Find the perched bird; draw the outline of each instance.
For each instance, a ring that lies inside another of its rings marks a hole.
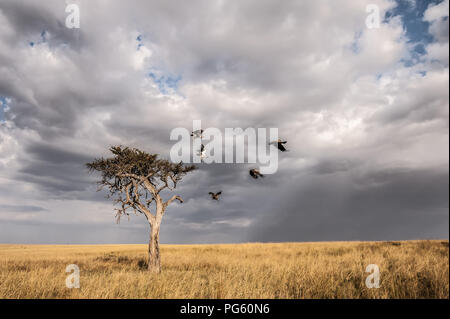
[[[250,176],[254,178],[255,179],[257,179],[259,177],[264,177],[264,175],[260,173],[261,172],[257,169],[251,169],[249,172]]]
[[[210,192],[209,191],[209,195],[211,195],[211,198],[214,200],[219,200],[219,196],[220,196],[222,192],[220,191],[216,193]]]
[[[198,151],[198,155],[199,155],[201,160],[202,160],[207,157],[206,154],[205,146],[202,144],[201,143],[201,148],[199,152]]]
[[[202,138],[202,133],[205,131],[202,129],[198,129],[200,130],[193,131],[190,136],[195,138],[197,137]]]
[[[287,149],[283,146],[285,145],[282,145],[287,143],[287,141],[283,141],[280,139],[276,140],[278,141],[273,141],[268,144],[271,145],[276,145],[279,150],[283,152],[287,151]]]

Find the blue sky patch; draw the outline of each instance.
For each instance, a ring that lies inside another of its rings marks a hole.
[[[136,41],[138,42],[137,49],[138,50],[144,45],[143,42],[143,40],[141,39],[143,39],[141,34],[137,36]]]
[[[0,96],[0,121],[4,121],[5,119],[4,113],[7,106],[8,106],[8,102],[6,97],[4,96]]]
[[[41,40],[44,44],[47,40],[46,37],[47,33],[46,30],[43,30],[41,33],[40,38],[41,36]]]
[[[159,76],[152,72],[151,71],[148,75],[158,87],[159,91],[163,94],[167,94],[171,93],[168,91],[174,91],[176,92],[178,88],[178,85],[182,78],[181,75],[176,76],[176,77],[168,75],[163,75]]]
[[[30,40],[28,43],[29,46],[32,47],[33,47],[39,44],[46,43],[47,41],[48,32],[46,30],[42,30],[40,34],[39,33],[39,38],[34,40]]]
[[[410,51],[411,59],[402,59],[402,61],[407,68],[421,61],[422,60],[422,56],[426,54],[425,46],[434,41],[433,37],[429,32],[429,23],[423,20],[425,11],[427,10],[430,5],[435,5],[440,3],[444,0],[417,0],[413,1],[409,0],[396,0],[397,6],[386,13],[386,19],[389,19],[398,16],[402,19],[403,25],[408,41],[412,48]]]
[[[427,72],[425,71],[420,71],[416,72],[419,73],[422,77],[426,76]]]
[[[413,1],[405,0],[396,0],[397,6],[385,14],[388,18],[397,16],[401,17],[406,34],[409,39],[409,42],[420,42],[424,44],[432,43],[433,38],[429,31],[429,22],[423,21],[424,13],[430,5],[440,3],[444,0],[417,0]]]
[[[359,47],[358,42],[362,35],[362,31],[358,31],[360,32],[356,32],[354,36],[354,40],[351,45],[351,49],[354,54],[358,54],[360,51],[360,45]]]

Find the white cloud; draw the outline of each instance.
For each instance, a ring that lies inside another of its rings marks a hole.
[[[426,49],[428,54],[428,58],[433,61],[437,61],[448,67],[449,53],[449,13],[449,0],[445,0],[440,3],[436,5],[430,4],[428,8],[424,14],[424,21],[430,22],[429,31],[433,36],[436,42],[429,44]]]

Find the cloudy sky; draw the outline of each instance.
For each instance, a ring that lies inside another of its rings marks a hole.
[[[185,200],[185,204],[171,204],[161,227],[161,242],[166,243],[199,243],[269,241],[390,240],[449,238],[449,38],[448,1],[397,0],[258,1],[50,1],[0,0],[0,243],[146,243],[149,229],[143,216],[136,216],[115,225],[113,206],[103,192],[96,192],[96,175],[89,175],[83,164],[96,157],[108,155],[108,146],[120,144],[136,147],[168,158],[171,145],[170,131],[178,126],[192,129],[192,120],[201,120],[204,128],[277,127],[280,136],[288,140],[289,153],[280,154],[279,171],[261,180],[252,180],[248,174],[249,164],[204,164],[181,183],[178,192]],[[66,4],[77,3],[80,9],[80,29],[66,28]],[[376,4],[381,16],[380,28],[367,28],[367,4]],[[220,202],[210,201],[207,192],[222,189],[223,195]]]

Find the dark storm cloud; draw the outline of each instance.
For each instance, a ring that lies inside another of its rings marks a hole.
[[[313,167],[313,171],[316,173],[320,175],[325,174],[331,174],[339,172],[343,172],[348,171],[352,168],[362,164],[359,162],[355,162],[354,160],[342,159],[335,158],[334,160],[326,159],[321,161],[316,165]]]
[[[312,241],[333,240],[374,240],[413,239],[418,237],[433,238],[444,238],[448,236],[448,199],[449,183],[448,167],[439,169],[424,169],[416,170],[395,169],[357,174],[352,178],[338,173],[332,176],[311,176],[307,178],[309,184],[299,189],[293,189],[285,196],[286,202],[280,206],[277,214],[270,215],[259,221],[252,230],[251,241],[289,241],[308,240]],[[290,200],[289,195],[296,199]]]
[[[49,163],[69,163],[84,164],[91,160],[91,157],[75,152],[68,150],[61,149],[56,146],[49,145],[44,143],[34,143],[26,148],[27,153],[33,157],[33,160],[46,162]]]
[[[65,25],[65,15],[56,13],[64,12],[66,4],[60,1],[47,1],[43,4],[35,2],[29,1],[24,2],[11,0],[3,0],[1,6],[2,11],[9,22],[14,28],[15,33],[19,40],[24,41],[29,40],[23,43],[28,45],[31,42],[46,41],[45,34],[51,33],[53,36],[51,39],[53,45],[64,43],[75,45],[79,37],[79,33],[75,35],[75,33],[70,31]]]
[[[82,155],[81,153],[63,149],[57,146],[50,145],[46,143],[37,142],[25,147],[25,151],[28,155],[28,158],[22,162],[22,166],[17,173],[17,179],[36,184],[40,188],[48,192],[47,196],[59,196],[74,191],[84,190],[88,187],[91,180],[87,174],[86,163],[92,160],[91,156]]]
[[[0,211],[17,212],[37,212],[47,210],[44,208],[36,206],[24,205],[0,205]]]
[[[145,238],[145,229],[112,224],[99,225],[79,224],[66,224],[40,223],[7,222],[3,221],[0,224],[0,242],[5,243],[31,243],[52,244],[56,243],[65,244],[92,244],[93,242],[101,244],[107,244],[136,243],[143,242],[142,238]]]
[[[47,6],[42,6],[37,3],[31,2],[10,1],[6,0],[2,2],[1,9],[9,21],[14,27],[15,31],[22,36],[28,36],[37,32],[50,29],[54,30],[63,25],[57,21],[52,13],[48,10]]]

